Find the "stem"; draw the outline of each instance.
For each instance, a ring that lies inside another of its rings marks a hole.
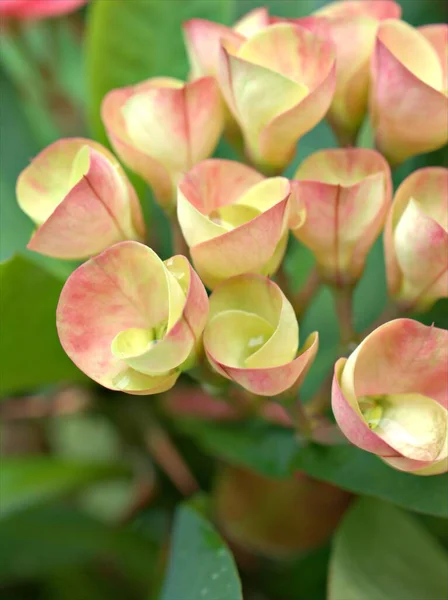
[[[276,276],[278,284],[293,307],[296,314],[297,318],[301,318],[306,312],[311,302],[321,287],[321,279],[316,267],[313,267],[308,276],[303,286],[298,293],[294,293],[291,289],[288,277],[282,265],[278,271]]]
[[[357,335],[353,325],[353,296],[354,286],[349,286],[337,287],[333,286],[332,290],[336,314],[339,322],[340,338],[341,343],[345,350],[350,350],[351,345],[357,343]]]
[[[277,402],[286,410],[292,421],[298,433],[305,438],[311,439],[312,435],[312,424],[298,395],[296,396],[293,395],[288,397],[278,397]]]
[[[388,304],[384,309],[378,318],[373,321],[362,333],[362,338],[364,338],[376,329],[385,323],[396,318],[401,314],[399,309],[400,308],[393,304]]]
[[[189,248],[185,240],[183,235],[179,224],[175,215],[170,216],[170,220],[172,236],[173,254],[176,255],[182,255],[188,258],[189,256]]]
[[[156,462],[168,476],[181,494],[189,496],[196,492],[200,489],[198,484],[186,463],[166,432],[155,419],[151,417],[145,438],[146,444]]]
[[[319,416],[327,412],[330,407],[331,403],[331,390],[333,378],[333,371],[331,371],[326,378],[317,392],[313,397],[307,404],[305,408],[308,416],[313,418],[314,417]]]

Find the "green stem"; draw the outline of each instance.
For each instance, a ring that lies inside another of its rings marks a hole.
[[[278,284],[293,307],[297,317],[299,319],[305,314],[310,304],[320,289],[322,282],[318,270],[314,267],[310,272],[302,288],[295,294],[291,289],[289,279],[282,265],[278,271],[276,277]]]
[[[336,315],[339,323],[340,337],[341,344],[345,351],[350,351],[352,346],[357,344],[358,337],[353,324],[353,298],[354,286],[346,286],[340,287],[332,286],[332,290]]]

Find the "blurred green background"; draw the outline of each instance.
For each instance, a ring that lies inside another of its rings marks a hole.
[[[100,102],[107,90],[162,74],[186,78],[188,67],[181,31],[182,22],[195,16],[229,24],[259,5],[256,0],[93,0],[86,8],[68,17],[1,29],[0,246],[0,396],[1,439],[0,496],[0,594],[6,600],[24,599],[67,600],[137,599],[196,600],[209,596],[215,600],[237,600],[238,594],[233,560],[203,516],[211,510],[206,496],[178,511],[174,548],[182,573],[171,561],[168,584],[164,581],[173,511],[183,497],[165,474],[166,470],[151,441],[166,431],[188,462],[202,490],[210,491],[219,464],[212,456],[271,477],[285,477],[298,468],[322,480],[371,498],[356,506],[337,538],[339,586],[348,585],[343,576],[347,568],[343,545],[348,543],[354,555],[362,556],[367,542],[376,562],[373,572],[367,564],[354,564],[365,579],[375,579],[380,569],[391,570],[393,580],[409,580],[416,557],[411,550],[417,546],[431,557],[430,564],[422,563],[428,582],[442,578],[447,559],[440,547],[448,547],[448,479],[444,476],[425,481],[392,471],[373,457],[344,446],[330,454],[324,449],[308,448],[299,453],[290,432],[258,422],[241,426],[224,426],[171,418],[160,401],[126,398],[93,388],[63,353],[56,335],[55,310],[62,284],[76,265],[42,257],[25,250],[33,225],[15,203],[15,182],[19,173],[42,148],[63,135],[91,136],[107,144],[99,116]],[[285,561],[242,557],[244,597],[250,600],[318,600],[326,597],[329,543]],[[318,327],[321,338],[320,354],[304,386],[305,400],[317,389],[337,356],[338,332],[330,295],[324,288],[301,323],[301,338]],[[356,327],[361,330],[380,314],[387,299],[381,243],[377,243],[369,257],[368,267],[355,296]],[[413,25],[441,22],[446,18],[446,2],[435,0],[401,0],[403,18]],[[169,230],[149,191],[134,177],[149,225],[156,223],[158,252],[165,258],[172,251]],[[326,3],[322,0],[271,0],[263,3],[273,15],[292,17],[306,16]],[[316,150],[337,145],[328,126],[323,122],[301,141],[290,175],[303,158]],[[288,249],[286,268],[296,287],[305,280],[313,258],[294,241]],[[393,173],[395,186],[417,167],[447,163],[447,149],[410,160]],[[215,594],[201,584],[198,564],[228,569],[228,579]],[[448,327],[448,303],[440,301],[429,314],[417,316],[425,322]],[[387,580],[355,600],[380,600],[381,584],[396,592],[392,600],[409,597]],[[398,543],[397,536],[403,540],[389,551],[398,554],[412,548],[404,561],[384,560],[383,545]],[[216,156],[234,158],[231,149],[222,142]],[[205,539],[222,555],[212,564]],[[370,521],[378,524],[360,537],[358,531]],[[196,572],[196,592],[186,591],[193,577]],[[361,144],[372,144],[366,127]],[[399,534],[389,527],[387,523],[399,523]],[[407,508],[414,512],[412,518],[402,512]],[[379,503],[383,499],[402,508]],[[191,552],[189,564],[182,555]]]

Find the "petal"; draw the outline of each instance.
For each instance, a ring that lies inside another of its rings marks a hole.
[[[448,25],[444,24],[436,24],[434,25],[428,25],[417,28],[420,33],[428,40],[438,56],[443,72],[443,81],[445,82],[444,87],[448,87],[447,76],[448,78]]]
[[[6,17],[14,17],[20,19],[37,19],[54,17],[72,12],[86,4],[88,0],[3,0],[0,4],[0,15]]]
[[[168,320],[169,315],[166,267],[153,251],[144,245],[133,242],[123,242],[112,247],[78,268],[68,279],[62,292],[57,311],[57,323],[59,336],[64,349],[76,365],[93,379],[106,387],[133,393],[155,393],[172,387],[180,372],[169,372],[153,377],[136,371],[112,352],[112,343],[119,333],[130,329],[149,330]],[[177,324],[170,330],[176,332]]]
[[[184,177],[179,184],[180,191],[197,210],[206,215],[223,206],[234,204],[241,196],[257,183],[263,181],[264,177],[252,168],[235,161],[219,159],[208,159],[193,167]]]
[[[347,0],[331,2],[320,9],[313,14],[334,18],[338,18],[369,17],[379,20],[388,19],[399,19],[401,15],[401,8],[399,4],[391,0]]]
[[[293,386],[299,386],[303,380],[311,365],[317,353],[318,345],[318,333],[312,333],[306,341],[300,354],[292,361],[284,365],[276,367],[257,369],[240,369],[226,366],[219,363],[214,358],[208,351],[205,344],[206,354],[211,364],[218,372],[231,379],[249,391],[255,394],[265,396],[272,396],[280,394],[288,390]]]
[[[416,200],[410,199],[393,233],[393,242],[397,263],[403,278],[402,285],[397,297],[401,303],[412,306],[420,310],[429,307],[440,297],[448,297],[448,232],[432,218],[427,216],[421,209]]]
[[[255,161],[280,170],[290,161],[298,139],[317,124],[324,116],[330,104],[335,82],[335,59],[333,45],[303,28],[289,24],[276,24],[258,33],[243,44],[238,51],[237,57],[225,53],[221,54],[220,80],[224,96],[243,130],[248,150]]]
[[[412,65],[413,72],[395,56],[397,42],[393,44],[393,52],[387,45],[396,28],[385,22],[380,27],[372,62],[372,80],[370,100],[372,123],[375,133],[377,146],[391,163],[398,164],[411,156],[436,149],[444,145],[448,139],[448,100],[446,94],[420,79],[415,73],[423,74],[425,81],[442,84],[442,73],[436,53],[422,35],[403,44],[403,51],[409,47],[412,49],[405,58],[408,65],[411,61],[408,56],[417,54],[422,50],[421,57],[427,56],[429,61],[427,72],[424,60]],[[419,43],[413,46],[415,39],[419,39]],[[418,53],[414,47],[420,48]]]
[[[183,311],[183,319],[197,341],[199,339],[207,322],[209,307],[208,297],[205,288],[197,274],[193,269],[187,259],[181,255],[177,255],[165,261],[165,265],[168,270],[178,281],[186,297],[186,301]]]
[[[84,258],[100,252],[114,243],[128,239],[142,239],[146,234],[139,202],[133,189],[120,166],[112,155],[98,144],[78,139],[57,142],[41,153],[19,177],[17,187],[18,202],[22,209],[41,225],[31,239],[28,246],[32,250],[54,257],[68,259]]]
[[[270,23],[268,10],[264,7],[260,7],[251,11],[245,15],[234,24],[233,29],[235,31],[239,34],[247,38],[252,36],[259,31],[267,27]]]
[[[372,18],[360,17],[339,17],[331,20],[331,37],[336,47],[337,52],[336,73],[336,88],[327,118],[339,139],[345,145],[355,145],[356,137],[367,111],[368,99],[368,89],[370,77],[370,59],[374,48],[378,22]]]
[[[376,414],[374,419],[368,422],[376,434],[402,456],[417,461],[430,462],[447,457],[447,437],[448,411],[431,398],[415,393],[406,394],[392,394],[380,398],[374,397]],[[364,399],[360,398],[358,403],[362,404]]]
[[[391,181],[390,170],[385,160],[376,151],[361,149],[341,149],[318,152],[307,158],[296,173],[295,199],[305,207],[306,219],[294,232],[297,238],[313,251],[323,276],[337,282],[347,282],[355,280],[361,275],[367,254],[384,225],[391,194]]]
[[[428,327],[416,321],[408,319],[396,319],[383,325],[366,337],[349,359],[346,368],[347,372],[351,372],[355,391],[357,397],[402,394],[420,394],[433,399],[448,409],[448,331],[434,327]]]
[[[125,162],[145,179],[154,189],[159,201],[164,205],[173,203],[173,194],[172,187],[182,173],[212,153],[217,143],[223,127],[223,114],[219,90],[214,79],[210,77],[205,77],[191,83],[174,85],[172,80],[150,80],[132,88],[110,92],[103,103],[103,119],[110,134],[112,143]]]
[[[372,432],[363,418],[356,401],[351,392],[350,387],[347,382],[342,380],[342,376],[346,368],[347,363],[347,359],[341,358],[336,362],[332,388],[332,409],[336,420],[340,428],[349,441],[353,444],[367,451],[383,456],[395,456],[396,452],[373,431]]]
[[[266,162],[259,147],[259,137],[263,129],[277,116],[296,106],[304,97],[307,92],[305,87],[279,74],[241,59],[228,53],[224,48],[220,55],[219,78],[222,92],[231,111],[242,129],[247,149],[255,163],[262,165]],[[288,157],[292,149],[288,148]]]
[[[240,274],[261,271],[275,254],[277,246],[284,234],[286,224],[289,193],[286,197],[280,198],[274,206],[248,222],[219,236],[191,247],[191,254],[193,263],[201,278],[208,287],[212,289],[221,281]]]
[[[441,90],[444,86],[442,65],[438,56],[434,48],[419,31],[403,21],[390,19],[383,22],[380,26],[378,33],[378,38],[400,63],[405,67],[418,79],[427,85],[437,90]]]
[[[395,296],[400,288],[402,276],[395,252],[394,235],[395,229],[401,218],[411,198],[417,199],[420,209],[445,229],[448,230],[448,170],[436,166],[417,170],[403,181],[397,190],[386,224],[384,240],[388,285],[391,295]]]
[[[183,30],[186,47],[191,69],[191,80],[206,75],[216,75],[219,57],[219,53],[222,41],[229,42],[232,46],[237,47],[243,43],[245,38],[243,34],[232,30],[232,29],[218,23],[201,19],[191,19],[183,24]]]
[[[298,326],[294,310],[277,285],[268,279],[255,275],[246,275],[232,278],[220,285],[211,296],[211,317],[207,328],[208,350],[218,362],[231,366],[249,368],[260,368],[277,366],[288,363],[296,356],[299,338]],[[232,352],[233,343],[239,344],[240,351]],[[230,340],[223,345],[223,338]],[[237,343],[231,338],[239,338]]]
[[[103,100],[101,108],[101,116],[111,143],[115,151],[123,162],[133,171],[140,176],[152,187],[158,202],[163,206],[170,206],[173,200],[174,190],[174,184],[167,169],[159,162],[145,153],[141,152],[134,147],[128,133],[122,109],[126,102],[134,94],[134,86],[112,90],[107,93]]]

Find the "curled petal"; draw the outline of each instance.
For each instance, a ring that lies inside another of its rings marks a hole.
[[[179,369],[197,342],[207,317],[208,300],[204,288],[184,257],[175,257],[165,265],[151,249],[135,242],[123,242],[112,247],[80,267],[69,277],[62,292],[57,311],[57,323],[59,336],[64,349],[77,366],[97,382],[109,388],[136,394],[156,393],[171,388],[180,373]]]
[[[142,239],[146,233],[138,198],[123,171],[113,155],[100,145],[89,140],[74,138],[56,142],[40,153],[20,175],[17,184],[17,196],[19,205],[38,226],[27,247],[37,252],[58,258],[71,259],[84,258],[101,251],[114,243],[128,239]]]
[[[153,188],[156,196],[161,204],[169,209],[173,204],[175,196],[174,190],[180,176],[195,164],[212,153],[217,143],[223,127],[223,117],[221,100],[217,85],[213,77],[205,77],[186,84],[177,80],[165,78],[151,79],[136,86],[111,91],[104,99],[102,109],[102,117],[114,148],[128,166],[146,180]]]
[[[183,30],[186,46],[191,68],[191,78],[193,79],[206,75],[216,75],[220,48],[223,41],[232,45],[232,47],[239,47],[245,40],[244,34],[240,34],[228,27],[214,22],[200,19],[191,19],[183,24]]]
[[[392,164],[398,164],[412,156],[437,149],[448,141],[448,98],[444,90],[443,69],[436,51],[422,34],[403,22],[388,20],[380,25],[372,63],[372,81],[370,101],[373,127],[375,132],[377,146]]]
[[[391,197],[391,179],[390,170],[386,162],[380,154],[372,150],[362,149],[340,149],[319,152],[312,155],[302,163],[295,175],[294,197],[297,203],[295,213],[305,211],[306,217],[303,225],[300,219],[294,233],[298,239],[313,251],[323,276],[337,284],[354,281],[359,278],[363,270],[367,254],[381,230],[384,224]],[[294,210],[289,223],[294,227]]]
[[[332,388],[332,409],[337,422],[339,426],[351,443],[365,450],[376,454],[380,456],[393,456],[394,452],[392,448],[371,431],[369,427],[363,418],[355,397],[347,391],[343,392],[340,384],[342,372],[346,363],[347,359],[341,358],[336,362]]]
[[[260,7],[249,12],[236,22],[233,27],[234,31],[246,38],[250,37],[259,31],[265,28],[270,24],[270,20],[268,10],[264,7]]]
[[[448,451],[448,332],[407,319],[397,319],[378,328],[362,342],[348,360],[342,359],[336,364],[332,395],[333,410],[339,426],[351,442],[366,450],[377,454],[394,468],[418,474],[434,474],[446,470]]]
[[[220,285],[211,296],[210,303],[211,309],[210,318],[204,333],[204,347],[209,361],[220,374],[238,383],[250,392],[264,396],[277,395],[301,383],[313,361],[318,347],[318,338],[317,333],[310,335],[300,353],[296,357],[298,342],[298,327],[293,309],[276,284],[266,278],[255,275],[246,275],[233,278]]]
[[[242,129],[247,151],[254,162],[274,171],[282,169],[291,159],[298,139],[317,124],[324,116],[330,104],[335,82],[335,59],[333,45],[303,28],[288,24],[275,24],[254,35],[236,50],[222,49],[220,59],[219,77],[222,91],[231,111]]]
[[[448,87],[447,76],[448,78],[448,25],[444,24],[436,24],[434,25],[429,25],[418,27],[418,31],[428,40],[437,54],[443,71],[443,80],[445,83],[445,87]]]
[[[208,287],[212,288],[225,279],[247,272],[271,272],[276,269],[285,249],[286,222],[288,215],[288,204],[291,190],[289,182],[284,178],[265,179],[254,170],[234,162],[211,159],[203,162],[186,175],[179,185],[178,202],[178,216],[180,225],[191,252],[195,267]]]
[[[403,182],[398,189],[387,221],[384,239],[389,292],[399,303],[421,310],[429,307],[440,297],[448,296],[448,170],[441,168],[424,168],[416,171]]]

